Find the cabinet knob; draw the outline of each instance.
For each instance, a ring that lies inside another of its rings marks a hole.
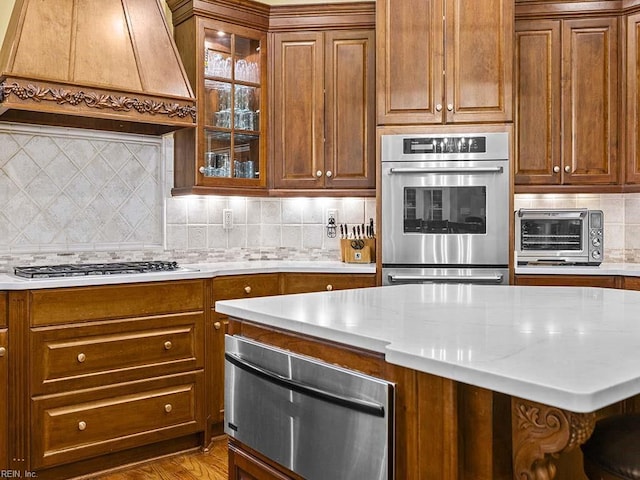
[[[443,106],[441,105],[443,104],[437,104],[435,107],[436,111],[438,112],[442,111]]]
[[[245,293],[250,294],[252,290],[253,289],[249,286],[245,286],[244,289]]]
[[[166,413],[170,413],[171,412],[173,408],[171,404],[166,404],[164,407],[164,409]]]
[[[568,165],[564,167],[564,171],[567,173],[570,173],[571,171],[571,167]]]
[[[333,290],[333,286],[330,284],[329,283],[326,287],[327,292],[328,291],[332,291]]]
[[[560,167],[556,165],[556,166],[553,167],[553,172],[555,173],[559,173],[561,169],[560,168]]]
[[[79,431],[83,431],[85,430],[87,426],[86,422],[82,421],[81,420],[78,424],[78,429]]]
[[[330,170],[326,172],[326,176],[329,177],[333,176],[332,175],[332,173]]]
[[[215,322],[213,326],[214,326],[214,329],[219,330],[221,327],[221,323],[219,322]]]
[[[320,176],[321,178],[323,174],[322,171],[318,170],[316,173],[316,177],[320,178]]]
[[[199,167],[199,172],[202,174],[206,173],[204,172],[206,171],[204,166],[200,166],[202,167]]]
[[[168,341],[164,342],[164,349],[166,350],[170,350],[172,347],[172,343],[171,341]]]
[[[6,347],[0,347],[0,357],[4,357],[6,354]]]
[[[86,355],[83,353],[81,353],[77,355],[77,361],[80,363],[84,363],[86,359]]]
[[[452,110],[453,112],[453,104],[449,103],[447,106],[447,110],[451,112]]]

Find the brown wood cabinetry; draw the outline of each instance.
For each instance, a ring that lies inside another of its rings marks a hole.
[[[28,443],[28,466],[43,478],[61,478],[108,467],[110,462],[102,459],[111,456],[111,462],[118,464],[113,452],[122,452],[125,458],[127,450],[191,436],[195,444],[200,443],[204,429],[204,338],[206,289],[204,280],[179,281],[35,290],[29,292],[25,322],[29,338],[28,362],[31,366],[24,390],[28,392],[30,422],[17,427],[31,433],[19,439]],[[184,443],[177,441],[178,449]]]
[[[248,453],[232,443],[229,443],[229,480],[299,480],[298,476],[293,477],[285,474],[255,456]]]
[[[515,277],[515,284],[527,286],[569,286],[590,287],[619,288],[619,282],[618,277],[614,276],[586,275],[527,275],[517,274]]]
[[[625,182],[631,184],[640,184],[640,12],[627,17],[626,31],[627,35],[626,42],[626,118],[625,140],[627,165]]]
[[[272,44],[273,80],[273,123],[272,127],[273,161],[273,187],[277,190],[309,190],[323,189],[323,195],[342,194],[339,190],[365,189],[359,195],[375,195],[375,45],[373,28],[368,30],[312,31],[280,32],[273,34]]]
[[[266,20],[260,16],[268,8],[253,2],[236,6],[201,2],[195,13],[193,3],[175,0],[168,2],[174,15],[174,37],[188,76],[195,90],[198,109],[197,129],[175,132],[174,187],[172,194],[205,193],[219,193],[259,194],[266,187],[266,73],[265,69],[267,56]],[[252,15],[247,15],[247,7],[255,10]]]
[[[376,286],[375,275],[363,274],[342,274],[338,275],[334,274],[308,273],[285,273],[282,278],[282,293],[286,294],[339,290],[353,288],[363,288]]]
[[[379,56],[377,72],[377,121],[378,125],[492,122],[512,122],[513,30],[513,0],[409,0],[401,2],[390,0],[378,0],[376,14],[377,52]]]
[[[640,277],[623,277],[622,280],[622,288],[630,290],[640,290]]]
[[[8,425],[8,355],[7,302],[7,296],[5,292],[0,292],[0,470],[9,469],[8,452],[8,440],[9,436]]]
[[[618,17],[606,17],[528,20],[516,20],[516,82],[516,161],[515,172],[516,192],[545,191],[560,186],[578,191],[586,185],[591,191],[596,185],[611,186],[619,182],[618,139],[619,106],[618,61],[619,44],[618,33]]]

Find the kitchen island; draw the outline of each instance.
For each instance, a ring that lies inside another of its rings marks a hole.
[[[241,320],[233,327],[234,332],[368,373],[375,373],[397,383],[395,478],[444,479],[540,479],[557,477],[553,459],[558,453],[576,448],[591,435],[597,411],[640,394],[640,350],[636,349],[640,335],[640,292],[595,288],[444,285],[407,285],[217,302],[215,310]],[[383,366],[368,368],[378,360]]]

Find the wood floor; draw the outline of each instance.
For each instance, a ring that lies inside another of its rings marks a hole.
[[[213,442],[211,449],[207,452],[196,451],[167,457],[135,466],[130,468],[88,478],[92,480],[190,480],[195,479],[218,480],[227,480],[228,459],[227,454],[227,438],[222,438]]]

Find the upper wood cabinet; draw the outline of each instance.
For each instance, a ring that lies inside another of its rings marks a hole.
[[[175,26],[175,38],[190,79],[194,86],[198,110],[197,128],[193,131],[183,130],[176,132],[174,138],[174,194],[193,193],[225,193],[225,189],[233,188],[232,192],[264,190],[266,183],[266,147],[265,143],[266,89],[266,74],[265,70],[267,50],[266,32],[198,16],[193,16]]]
[[[389,0],[377,0],[376,23],[378,61],[377,76],[377,121],[379,125],[493,122],[512,122],[513,31],[514,0],[406,0],[400,3]]]
[[[276,190],[321,190],[323,195],[349,194],[349,190],[356,190],[358,195],[375,195],[375,74],[374,29],[361,30],[277,32],[273,36],[272,58],[273,72],[273,124],[271,129],[273,150],[272,160],[273,186]]]
[[[627,17],[626,59],[626,120],[625,139],[624,144],[627,148],[626,155],[627,160],[626,183],[640,184],[640,70],[640,12]]]
[[[591,189],[595,185],[610,186],[619,182],[618,141],[619,90],[618,77],[618,17],[596,17],[587,19],[516,20],[515,76],[516,92],[516,157],[515,174],[516,192],[545,191],[541,186],[561,187],[587,185]]]

